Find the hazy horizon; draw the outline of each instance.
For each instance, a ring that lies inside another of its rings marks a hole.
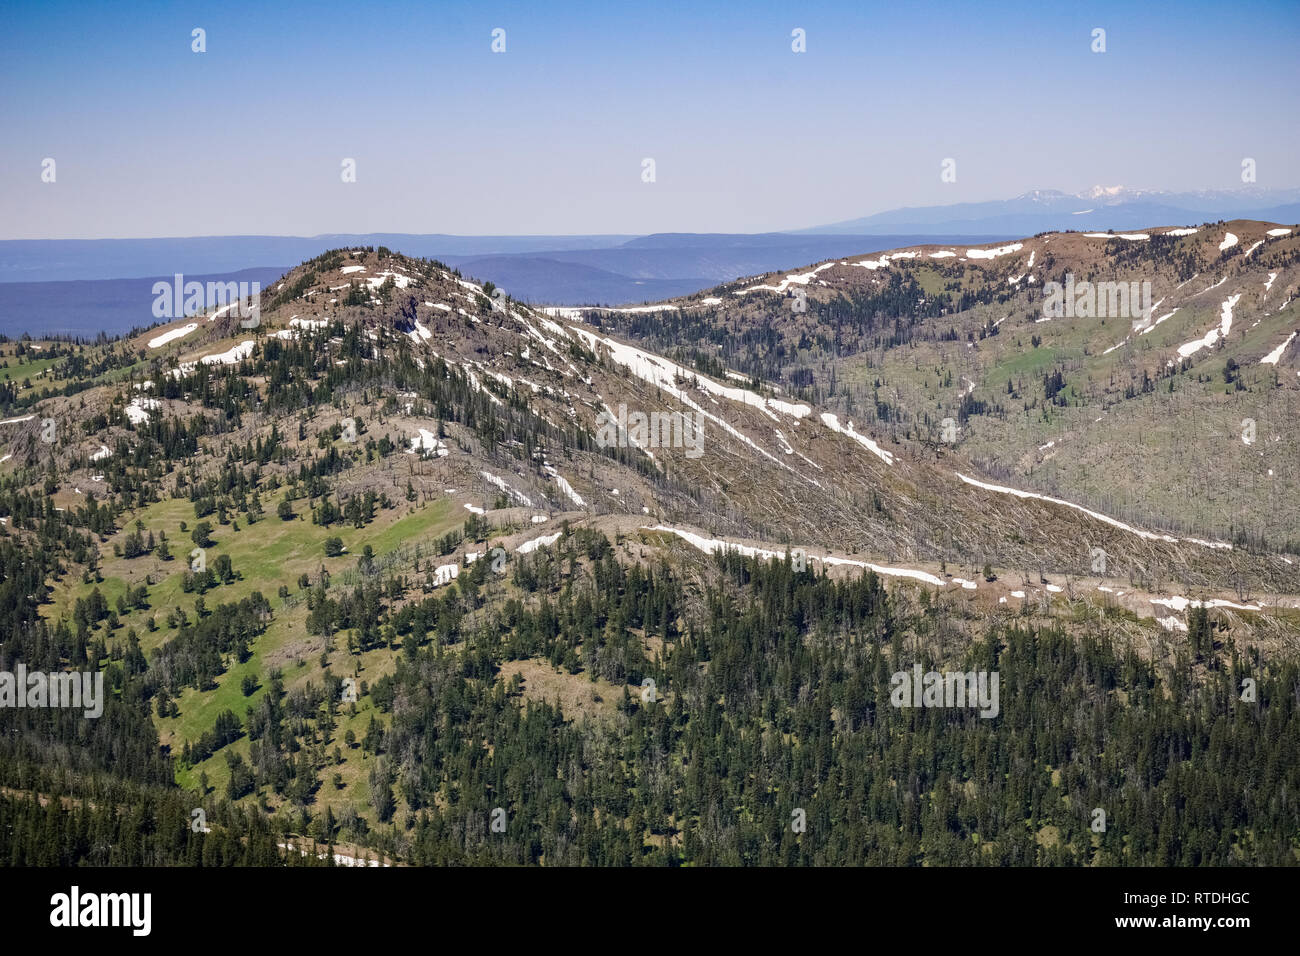
[[[314,239],[340,236],[403,235],[415,237],[438,236],[473,239],[499,238],[522,239],[535,238],[544,239],[626,239],[643,238],[654,235],[794,235],[802,230],[831,225],[836,222],[868,217],[895,209],[941,209],[958,203],[935,202],[926,204],[901,203],[897,205],[852,212],[837,220],[787,226],[783,228],[742,232],[731,232],[715,229],[686,230],[678,229],[664,229],[653,232],[635,232],[629,231],[542,233],[538,232],[460,232],[401,230],[390,228],[377,228],[364,231],[339,229],[313,233],[217,233],[124,236],[116,235],[94,236],[2,236],[0,242],[81,241],[87,242],[132,240],[276,238]],[[964,199],[959,203],[980,203],[1004,201],[1018,198],[1034,191],[1049,191],[1053,187],[1034,187],[1009,196],[993,196]],[[1219,190],[1203,187],[1199,189],[1180,190],[1179,193],[1213,192],[1233,192],[1232,187]],[[1300,191],[1300,186],[1280,185],[1276,187],[1259,187],[1275,191]],[[1171,193],[1175,191],[1152,187],[1125,187],[1155,193]]]
[[[1300,70],[1292,54],[1300,34],[1300,12],[1288,3],[1188,4],[1134,10],[1118,3],[1049,11],[1028,3],[928,6],[925,35],[917,36],[915,10],[866,10],[839,2],[795,9],[763,2],[740,11],[667,2],[648,12],[583,3],[543,10],[513,3],[262,8],[239,1],[211,11],[144,4],[125,10],[59,2],[13,4],[0,44],[7,134],[0,150],[0,238],[27,240],[392,233],[476,236],[642,235],[667,232],[756,233],[798,230],[895,208],[1007,199],[1037,188],[1075,193],[1103,183],[1180,192],[1240,188],[1242,159],[1254,159],[1261,190],[1300,184],[1300,131],[1284,117],[1300,113]],[[355,159],[356,182],[341,181],[342,160]],[[192,52],[193,29],[205,29],[206,52]],[[655,160],[655,182],[641,181],[645,158]],[[55,160],[55,182],[41,181],[46,158]],[[1105,53],[1092,51],[1096,28],[1105,29]],[[955,160],[955,181],[940,179],[945,159]],[[791,50],[795,29],[804,30],[805,53]],[[505,52],[492,52],[495,29],[504,30]]]

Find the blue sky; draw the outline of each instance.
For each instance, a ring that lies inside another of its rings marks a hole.
[[[0,239],[396,231],[474,234],[746,232],[799,228],[893,208],[1009,197],[1033,188],[1080,190],[1100,183],[1180,190],[1239,187],[1241,159],[1256,159],[1260,187],[1300,186],[1300,4],[1292,3],[771,3],[334,3],[31,3],[9,0],[0,29]],[[342,158],[357,160],[357,182],[340,182]],[[190,52],[194,27],[206,29],[207,53]],[[940,162],[956,159],[957,182],[940,182]],[[791,52],[791,30],[806,30],[807,53]],[[1106,53],[1089,50],[1094,27],[1106,29]],[[491,52],[491,30],[506,30],[506,53]],[[57,162],[57,182],[41,183],[41,161]],[[641,161],[655,159],[656,182],[641,182]]]

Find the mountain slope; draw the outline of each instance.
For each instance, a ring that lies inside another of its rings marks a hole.
[[[1016,749],[1033,723],[1070,724],[1071,741],[1123,695],[1136,723],[1216,720],[1240,674],[1257,674],[1266,701],[1284,700],[1300,634],[1300,588],[1293,553],[1263,540],[1219,540],[1193,522],[1144,523],[1003,477],[987,458],[942,441],[924,421],[952,403],[969,431],[986,415],[966,401],[1001,378],[985,372],[972,391],[953,374],[1012,359],[986,354],[1016,337],[1079,324],[1031,321],[1013,279],[1031,255],[1037,284],[1062,266],[1115,265],[1145,241],[1063,235],[963,250],[908,250],[756,279],[644,310],[534,310],[441,264],[382,249],[336,249],[300,265],[267,290],[256,327],[230,307],[178,319],[119,343],[8,343],[0,436],[0,598],[15,624],[0,657],[103,667],[122,694],[72,767],[46,742],[78,732],[28,713],[0,741],[0,767],[22,768],[25,791],[91,793],[125,732],[140,786],[159,787],[169,769],[228,838],[252,839],[247,814],[269,818],[279,839],[339,840],[414,862],[720,862],[745,856],[726,833],[760,830],[767,860],[781,838],[771,793],[806,786],[813,811],[848,826],[831,780],[864,774],[863,745],[965,726],[1010,763],[1042,759]],[[918,662],[1002,671],[1007,681],[1001,723],[958,712],[913,715],[887,706],[889,673]],[[1086,791],[1038,773],[1044,816],[1028,834],[1016,800],[979,861],[1093,859],[1067,813]],[[967,860],[976,838],[911,846],[918,834],[872,818],[870,846],[783,849],[846,860]],[[1290,239],[1262,240],[1245,263],[1219,253],[1216,234],[1160,251],[1183,269],[1205,262],[1245,288],[1258,261],[1291,280]],[[710,770],[730,735],[773,754],[772,789]],[[1127,807],[1157,798],[1081,757],[1091,790]],[[838,383],[865,371],[898,380],[869,407]],[[1224,859],[1288,859],[1284,840],[1234,847]],[[1046,823],[1061,829],[1070,848],[1024,850]],[[494,845],[482,836],[496,807],[519,824]],[[976,793],[954,798],[1003,802],[995,778],[976,773]],[[1285,813],[1251,806],[1263,832],[1284,832]],[[1204,333],[1199,316],[1184,329],[1168,318],[1149,335]],[[1020,321],[993,326],[986,314],[1015,302]],[[1291,374],[1295,351],[1287,345],[1267,368]],[[667,430],[640,430],[636,415],[667,415]],[[1216,703],[1188,709],[1163,686]],[[1262,226],[1229,223],[1244,246]],[[1144,738],[1139,731],[1113,746],[1129,756]],[[793,289],[806,292],[806,311],[790,312]],[[1286,732],[1267,736],[1272,767]],[[785,772],[818,752],[817,771]],[[1253,791],[1232,787],[1230,813]],[[1095,675],[1121,675],[1101,694]]]
[[[924,246],[745,280],[644,313],[583,311],[589,320],[684,356],[700,356],[786,387],[883,435],[943,454],[962,453],[985,475],[1068,498],[1117,517],[1206,537],[1259,541],[1264,547],[1295,549],[1297,461],[1293,427],[1298,391],[1293,297],[1300,286],[1295,229],[1267,223],[1236,222],[1117,235],[1045,234],[988,250]],[[1148,283],[1150,316],[1045,316],[1044,282],[1064,284],[1070,276],[1082,294],[1083,282]],[[945,442],[943,419],[958,426]],[[1215,462],[1215,468],[1186,467],[1192,461]]]

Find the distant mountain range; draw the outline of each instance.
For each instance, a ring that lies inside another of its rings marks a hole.
[[[1033,190],[1013,199],[894,209],[864,217],[795,231],[805,235],[853,234],[857,235],[977,233],[1007,235],[1031,235],[1047,231],[1095,231],[1136,229],[1154,222],[1191,225],[1210,220],[1248,219],[1291,222],[1300,219],[1300,189],[1264,189],[1253,187],[1218,191],[1176,192],[1136,189],[1120,186],[1097,186],[1078,194],[1049,190]]]
[[[224,237],[105,240],[17,240],[0,242],[0,333],[94,337],[101,331],[116,335],[154,323],[152,284],[182,272],[188,279],[270,281],[297,264],[332,248],[387,247],[443,262],[470,277],[490,278],[517,299],[538,304],[579,305],[633,304],[685,295],[740,277],[785,268],[788,264],[875,252],[934,239],[932,234],[887,236],[773,234],[671,234],[644,236],[467,237],[442,235],[341,234],[312,237]],[[943,241],[984,242],[1005,236],[945,236]]]
[[[179,273],[202,279],[268,279],[331,248],[385,247],[444,262],[472,278],[491,279],[518,300],[541,305],[632,305],[687,295],[720,283],[787,268],[792,264],[863,255],[922,243],[981,244],[1052,231],[1134,230],[1156,223],[1191,225],[1234,218],[1287,222],[1300,221],[1300,189],[1242,189],[1182,193],[1102,185],[1077,194],[1038,189],[1011,199],[891,210],[856,219],[794,231],[756,234],[711,234],[483,236],[391,233],[99,240],[0,240],[0,334],[95,336],[101,331],[116,335],[151,323],[152,282]]]

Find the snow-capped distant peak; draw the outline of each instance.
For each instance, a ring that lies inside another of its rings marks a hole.
[[[1120,203],[1133,200],[1139,197],[1152,195],[1153,191],[1128,187],[1121,185],[1108,186],[1096,185],[1087,190],[1076,194],[1075,198],[1091,201],[1101,201],[1105,203]]]
[[[1121,194],[1125,191],[1125,187],[1121,185],[1111,186],[1105,186],[1097,185],[1080,194],[1080,198],[1087,198],[1092,199],[1113,197]]]
[[[1069,198],[1068,194],[1058,190],[1046,189],[1035,189],[1027,192],[1018,197],[1019,200],[1036,202],[1051,201],[1062,199]]]

